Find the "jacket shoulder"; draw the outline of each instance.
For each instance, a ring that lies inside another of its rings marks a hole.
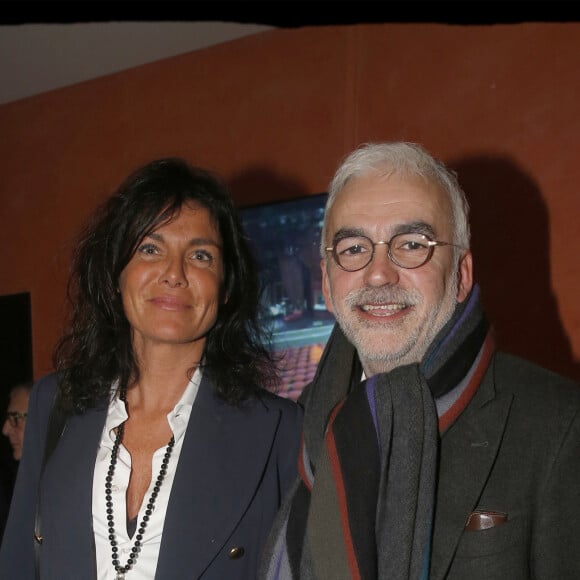
[[[545,399],[561,401],[574,406],[580,406],[580,384],[572,379],[525,359],[508,353],[499,352],[494,356],[493,369],[496,388],[503,391],[510,390],[516,394],[522,392],[528,399]]]
[[[42,398],[53,397],[55,396],[57,390],[58,380],[58,372],[53,372],[43,376],[39,380],[34,383],[33,390],[37,391],[37,396]]]
[[[270,391],[265,390],[260,396],[260,403],[270,410],[278,410],[282,412],[292,413],[292,414],[303,411],[300,406],[293,400]]]

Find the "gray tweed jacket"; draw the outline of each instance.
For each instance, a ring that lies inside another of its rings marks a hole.
[[[430,580],[580,580],[580,404],[580,386],[560,376],[513,356],[496,353],[473,400],[442,438]],[[476,514],[466,526],[470,514],[475,512],[500,512],[486,517]]]

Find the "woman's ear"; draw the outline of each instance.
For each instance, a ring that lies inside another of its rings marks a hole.
[[[229,299],[229,293],[224,286],[221,290],[221,295],[220,304],[222,304],[223,305],[228,303]]]

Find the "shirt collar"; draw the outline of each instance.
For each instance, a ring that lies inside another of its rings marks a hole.
[[[180,439],[185,433],[193,405],[198,392],[202,376],[202,370],[198,367],[195,371],[180,399],[172,410],[168,413],[167,418],[174,435],[176,441]],[[117,396],[113,396],[109,406],[105,431],[109,436],[111,445],[115,437],[113,430],[126,420],[128,416],[125,405]],[[116,385],[112,392],[117,393]]]

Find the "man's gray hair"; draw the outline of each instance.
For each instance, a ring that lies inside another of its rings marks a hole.
[[[456,173],[439,160],[434,158],[420,145],[408,142],[386,142],[382,143],[365,143],[347,155],[335,174],[329,186],[321,239],[321,258],[326,257],[327,233],[327,224],[331,209],[340,192],[352,178],[375,173],[387,175],[392,173],[407,176],[417,176],[436,186],[448,195],[452,209],[452,224],[455,238],[452,242],[468,250],[470,244],[469,206],[464,192],[458,182]]]

